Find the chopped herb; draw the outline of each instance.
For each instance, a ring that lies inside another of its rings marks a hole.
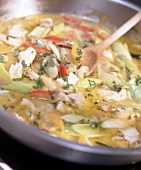
[[[24,67],[24,69],[28,67],[24,60],[21,62],[23,69]]]
[[[15,49],[14,52],[14,57],[16,57],[16,59],[21,51],[19,49]]]
[[[70,86],[72,86],[72,84],[68,84],[62,88],[65,89],[63,90],[69,89]]]
[[[35,121],[33,121],[33,126],[38,127],[38,123]]]
[[[68,83],[68,78],[69,77],[66,76],[62,77],[63,81]]]
[[[44,84],[41,77],[40,76],[36,83],[37,85],[33,87],[36,89],[42,89],[44,86]]]
[[[133,108],[134,113],[135,112],[139,112],[139,109],[135,108]]]
[[[115,110],[111,112],[114,114],[115,114],[121,111],[119,109],[115,109]]]
[[[10,108],[14,109],[15,107],[14,106],[10,106]]]
[[[3,108],[6,110],[9,108],[5,105],[3,105]]]
[[[41,113],[39,111],[37,114],[37,119],[40,119],[41,117]]]
[[[54,105],[54,108],[57,108],[58,102],[51,103]]]
[[[101,122],[95,122],[92,127],[92,128],[97,129],[103,130],[104,129],[101,125]]]
[[[76,59],[79,63],[80,62],[82,57],[76,57]]]
[[[119,67],[122,71],[124,68],[123,66],[119,66]]]
[[[72,64],[70,62],[66,62],[66,64]]]
[[[83,54],[81,48],[77,48],[77,51],[78,55],[82,55]]]
[[[95,40],[92,40],[92,39],[88,41],[89,43],[94,44],[95,44]]]
[[[55,67],[56,65],[55,60],[54,62],[54,57],[56,60],[56,56],[55,55],[51,55],[50,58],[50,65],[51,67]]]
[[[52,94],[51,96],[51,100],[53,100],[55,98]]]
[[[138,118],[137,115],[134,115],[135,118]]]
[[[5,55],[1,55],[0,58],[0,63],[5,63],[5,60],[4,62],[5,58]]]
[[[104,83],[99,83],[99,84],[92,80],[88,79],[89,84],[91,88],[101,87],[103,84]]]
[[[37,74],[42,75],[45,73],[44,67],[42,66],[37,72]]]
[[[141,84],[141,75],[137,75],[135,82],[137,86],[140,86]]]
[[[131,78],[131,74],[134,72],[132,71],[126,67],[127,78],[130,80]]]
[[[80,56],[76,57],[76,59],[79,63],[80,62],[82,57],[82,53],[83,55],[81,48],[77,48],[77,54]]]
[[[91,92],[91,90],[87,88],[86,89],[85,88],[86,92]]]
[[[113,83],[114,85],[113,86],[116,92],[120,92],[122,88],[124,85],[119,84],[117,85],[114,80]]]
[[[88,93],[89,98],[90,97],[94,97],[93,96],[91,93]]]
[[[121,110],[127,110],[125,108],[121,108]]]
[[[48,65],[48,60],[44,65],[44,67],[47,67]]]
[[[71,84],[69,84],[68,79],[68,78],[69,77],[65,76],[61,78],[64,79],[62,80],[68,84],[62,88],[65,90],[67,89],[71,86],[73,85]]]

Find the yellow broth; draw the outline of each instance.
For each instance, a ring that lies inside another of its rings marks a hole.
[[[20,18],[16,18],[0,23],[0,105],[1,109],[5,109],[8,113],[13,115],[16,119],[41,130],[48,134],[65,139],[70,141],[93,146],[103,145],[108,147],[127,148],[140,146],[141,140],[141,86],[141,75],[140,60],[132,57],[133,48],[134,42],[124,36],[104,51],[101,61],[91,75],[87,77],[86,74],[89,68],[81,67],[81,61],[83,57],[83,48],[90,45],[99,43],[112,33],[113,30],[100,23],[96,23],[92,21],[65,15],[53,15],[45,14],[43,15],[36,15]]]

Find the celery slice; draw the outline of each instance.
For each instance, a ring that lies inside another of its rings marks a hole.
[[[64,23],[60,23],[54,26],[52,32],[51,30],[50,35],[52,35],[56,36],[60,34],[64,31]]]
[[[101,84],[102,84],[103,80],[102,82],[102,79],[86,78],[79,80],[77,86],[79,88],[94,88]]]
[[[89,120],[89,118],[79,115],[72,114],[68,114],[68,115],[61,116],[62,119],[67,122],[76,123],[82,120],[86,121],[87,123]]]
[[[50,28],[40,27],[42,26],[38,26],[34,28],[34,30],[29,34],[35,36],[42,38],[46,36],[50,30]]]
[[[125,64],[128,69],[132,70],[136,70],[136,66],[131,62],[133,61],[131,61],[123,55],[119,55],[118,58],[122,60]]]
[[[9,74],[1,64],[0,65],[0,85],[6,85],[12,82],[12,80]]]
[[[130,85],[130,88],[129,89],[131,97],[136,101],[136,102],[141,103],[141,88],[135,85]]]
[[[115,51],[113,52],[116,52],[118,56],[123,55],[129,60],[133,60],[132,59],[130,52],[129,53],[128,48],[127,50],[123,44],[119,42],[116,42],[111,45],[113,50]]]
[[[104,73],[102,77],[104,82],[110,87],[111,87],[112,89],[114,84],[119,85],[123,85],[122,89],[123,88],[128,88],[128,86],[126,86],[126,85],[122,83],[122,81],[115,76],[111,74],[107,73]]]
[[[33,83],[27,83],[19,81],[14,81],[8,85],[3,87],[3,89],[8,90],[16,91],[19,92],[28,93],[35,88],[33,87],[37,85]]]
[[[87,137],[98,137],[105,136],[106,135],[104,130],[101,130],[96,128],[92,128],[92,125],[88,124],[74,124],[73,126],[72,124],[72,129],[76,132]]]

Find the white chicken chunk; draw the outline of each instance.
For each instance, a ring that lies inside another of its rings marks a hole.
[[[21,45],[22,44],[22,40],[18,38],[8,37],[8,40],[6,42],[7,44],[17,47]]]
[[[27,66],[31,66],[29,65],[32,64],[33,60],[35,59],[36,53],[35,49],[31,47],[28,48],[24,51],[20,52],[18,56],[19,61],[22,61],[20,62],[24,61]]]
[[[27,33],[27,31],[22,28],[21,29],[21,25],[17,25],[13,26],[8,32],[8,35],[13,37],[20,38],[26,37],[25,36]]]
[[[123,134],[125,139],[128,140],[130,144],[131,144],[139,140],[139,133],[136,128],[132,127],[129,128],[124,130],[121,130],[121,131]]]
[[[27,33],[27,31],[22,28],[21,29],[21,25],[16,25],[14,26],[10,29],[8,30],[7,37],[7,41],[4,43],[6,43],[13,46],[17,47],[21,45],[22,43],[22,41],[25,37]]]
[[[13,64],[10,66],[9,73],[12,79],[19,78],[23,77],[22,76],[22,70],[23,68],[21,63],[17,63],[17,61],[15,65]]]
[[[129,99],[129,96],[126,90],[124,89],[123,89],[119,92],[117,92],[105,89],[99,89],[98,92],[99,97],[100,96],[107,101],[111,100],[118,101],[126,99]]]
[[[75,85],[76,83],[79,79],[74,73],[70,72],[69,74],[70,75],[66,77],[68,78],[68,84]],[[65,82],[62,78],[57,78],[57,80],[56,80],[59,84],[61,86],[66,86],[67,84],[66,80]]]

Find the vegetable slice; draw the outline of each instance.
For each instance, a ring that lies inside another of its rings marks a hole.
[[[1,64],[0,65],[0,85],[7,85],[12,82],[12,80],[9,74]]]
[[[19,92],[28,93],[32,90],[34,89],[35,84],[33,83],[27,83],[19,81],[14,81],[8,85],[3,87],[3,89],[8,90],[16,91]]]
[[[84,88],[94,88],[100,86],[98,85],[102,85],[102,81],[103,83],[102,79],[86,78],[79,80],[77,86],[77,87]]]
[[[60,76],[69,76],[69,74],[66,68],[63,64],[60,64],[59,69]]]
[[[67,39],[63,39],[63,38],[52,35],[48,36],[45,36],[44,39],[50,41],[54,42],[55,43],[62,43],[63,41],[67,41]]]
[[[80,115],[72,114],[67,114],[69,115],[65,115],[61,117],[64,121],[74,123],[76,123],[82,120],[88,121],[89,119],[86,117]]]
[[[100,137],[105,135],[105,134],[102,130],[94,128],[92,128],[92,125],[88,124],[74,124],[73,126],[72,124],[72,129],[76,132],[82,135],[89,137]]]
[[[36,98],[45,99],[49,99],[50,97],[50,93],[48,91],[40,90],[34,90],[30,92],[30,96]]]
[[[64,23],[60,23],[58,24],[53,27],[53,31],[50,32],[50,35],[52,35],[56,36],[63,32],[64,30]]]
[[[46,35],[47,35],[47,34],[50,30],[50,28],[40,27],[42,26],[36,26],[38,27],[33,28],[35,29],[29,34],[35,36],[42,38]]]
[[[129,60],[132,60],[131,54],[129,52],[121,42],[116,42],[112,44],[112,48],[114,51],[115,52],[116,52],[118,56],[123,55]]]
[[[124,88],[126,88],[128,87],[121,82],[123,81],[120,81],[117,77],[113,75],[108,73],[104,73],[103,76],[103,80],[109,87],[113,88],[114,85],[121,85],[123,89]]]
[[[45,48],[42,48],[38,47],[32,43],[28,41],[25,41],[25,43],[24,41],[22,45],[27,48],[30,47],[34,48],[35,49],[37,53],[44,54],[50,54],[50,51]]]
[[[129,89],[131,97],[136,101],[139,103],[141,103],[141,88],[135,85],[130,85]]]

